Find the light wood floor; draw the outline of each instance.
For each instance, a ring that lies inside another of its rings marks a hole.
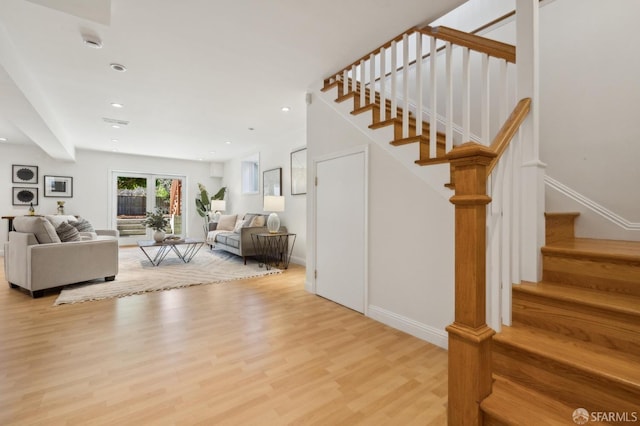
[[[304,268],[294,265],[282,275],[71,305],[51,306],[58,292],[48,292],[39,300],[8,287],[0,269],[0,425],[148,425],[286,425],[446,425],[447,364],[446,351],[304,291]]]

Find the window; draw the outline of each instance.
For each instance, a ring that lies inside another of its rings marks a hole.
[[[257,153],[241,160],[241,164],[242,194],[255,194],[259,193],[259,154]]]

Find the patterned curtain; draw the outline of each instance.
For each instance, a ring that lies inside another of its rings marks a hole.
[[[169,214],[174,215],[181,215],[181,210],[182,184],[181,180],[175,179],[172,182],[170,190],[170,209]]]

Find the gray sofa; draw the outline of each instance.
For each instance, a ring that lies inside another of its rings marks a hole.
[[[74,241],[62,242],[59,237],[53,224],[45,217],[25,217],[16,217],[13,223],[15,231],[9,232],[9,241],[4,244],[5,260],[4,258],[5,276],[11,288],[20,287],[29,291],[33,298],[42,296],[45,289],[101,278],[110,281],[114,279],[118,272],[118,230],[96,230],[92,232],[78,232]]]
[[[255,256],[258,254],[252,240],[252,234],[269,233],[266,224],[268,215],[251,213],[248,213],[243,216],[235,215],[222,215],[218,221],[213,221],[209,223],[209,231],[207,235],[206,241],[212,248],[221,249],[242,257],[246,265],[246,258],[250,256]],[[255,217],[262,217],[262,226],[251,226]],[[281,227],[280,232],[286,232],[286,227]]]

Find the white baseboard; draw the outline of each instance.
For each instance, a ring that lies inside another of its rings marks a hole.
[[[302,257],[292,256],[290,259],[290,263],[294,263],[298,265],[305,266],[306,268],[306,257]]]
[[[368,316],[375,320],[384,324],[402,331],[445,349],[448,349],[448,335],[446,332],[397,314],[376,306],[369,305],[368,310]]]

